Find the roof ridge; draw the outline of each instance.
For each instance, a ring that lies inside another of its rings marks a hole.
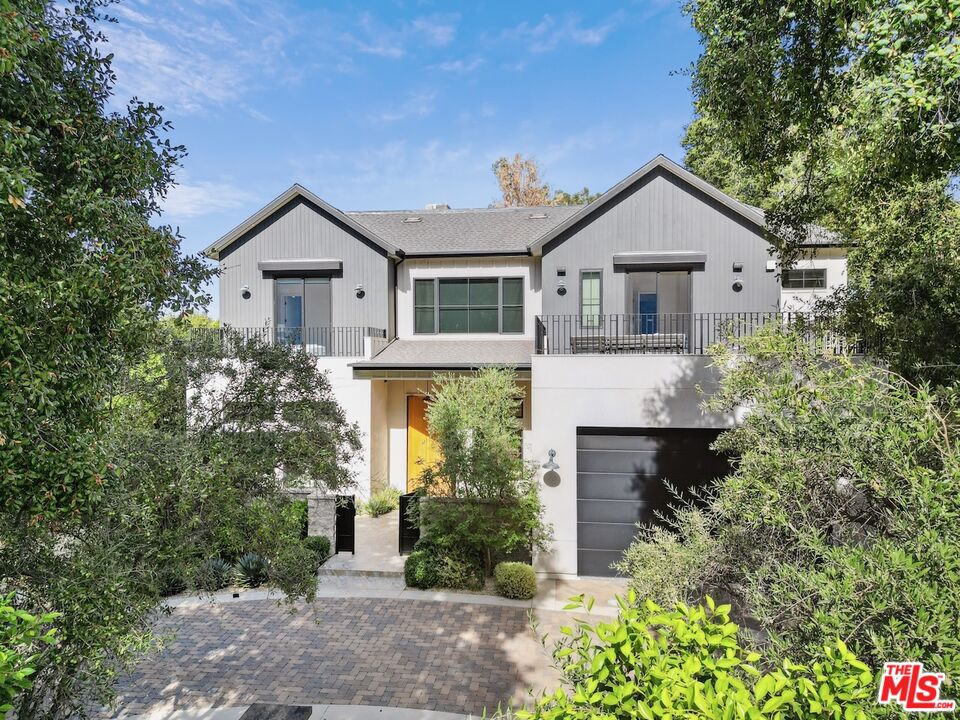
[[[517,212],[527,210],[531,211],[535,210],[540,211],[562,209],[581,209],[586,205],[532,205],[528,206],[493,207],[481,208],[460,208],[438,209],[408,209],[386,210],[357,210],[343,211],[348,215],[405,214],[410,215],[427,214],[446,215],[459,213],[480,212]]]

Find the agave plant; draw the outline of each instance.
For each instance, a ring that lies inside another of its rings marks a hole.
[[[195,583],[198,589],[210,591],[218,590],[225,587],[230,583],[233,573],[233,567],[227,562],[221,558],[217,557],[208,559],[197,570]]]
[[[267,578],[267,562],[265,558],[257,553],[249,552],[242,556],[237,562],[235,567],[236,581],[239,586],[247,588],[254,588],[263,584]]]

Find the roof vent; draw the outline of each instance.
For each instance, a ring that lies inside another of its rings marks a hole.
[[[445,203],[430,203],[425,206],[426,211],[427,210],[435,211],[440,210],[449,210],[450,206]]]
[[[409,216],[411,217],[406,217],[401,221],[404,223],[418,223],[422,221],[422,218],[418,216]]]
[[[533,213],[529,215],[529,219],[547,219],[548,215],[546,213],[540,212],[536,212],[538,213]]]

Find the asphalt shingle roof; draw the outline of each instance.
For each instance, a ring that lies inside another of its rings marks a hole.
[[[351,218],[385,240],[400,248],[408,255],[454,254],[463,253],[526,253],[530,243],[580,210],[584,206],[547,206],[541,207],[389,211],[358,211],[345,213]],[[421,218],[415,222],[403,222],[412,218]]]
[[[529,366],[534,349],[534,341],[527,339],[499,340],[416,340],[396,339],[370,360],[353,363],[356,368],[395,367],[399,368],[434,367],[476,367],[486,365]]]

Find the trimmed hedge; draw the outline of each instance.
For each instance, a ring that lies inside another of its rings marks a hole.
[[[497,593],[502,596],[508,598],[525,600],[535,598],[537,589],[536,575],[532,566],[525,563],[515,562],[502,562],[495,567],[494,574]]]
[[[406,558],[404,569],[405,584],[409,587],[424,589],[429,589],[437,584],[438,576],[435,557],[432,553],[425,550],[415,550]]]
[[[325,536],[309,536],[303,539],[304,546],[314,554],[316,558],[316,566],[319,567],[331,555],[331,542],[329,538]]]

